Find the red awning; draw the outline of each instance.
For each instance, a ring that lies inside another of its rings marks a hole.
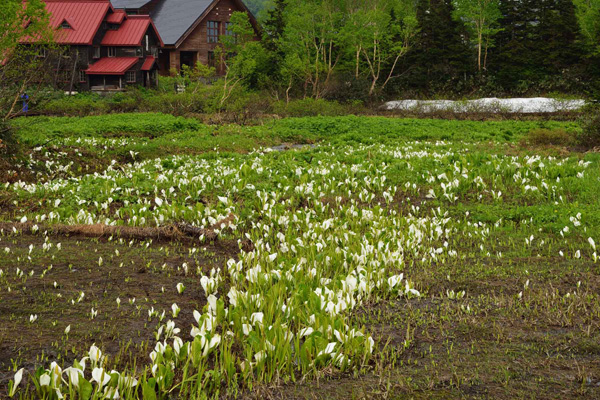
[[[147,56],[141,69],[143,71],[150,71],[154,65],[156,60],[154,56]]]
[[[140,60],[136,57],[104,57],[97,61],[86,70],[86,74],[91,75],[123,75]]]

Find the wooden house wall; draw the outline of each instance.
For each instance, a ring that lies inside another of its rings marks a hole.
[[[208,64],[208,55],[209,51],[214,51],[218,44],[216,43],[208,43],[207,26],[208,21],[219,21],[219,35],[225,35],[225,23],[230,21],[232,13],[238,11],[245,11],[230,0],[221,0],[216,5],[187,37],[177,49],[163,49],[161,57],[161,67],[168,67],[166,68],[161,68],[161,74],[168,74],[170,69],[174,68],[179,70],[181,61],[181,52],[195,52],[194,63],[198,61],[204,64]],[[221,74],[224,71],[216,71]]]

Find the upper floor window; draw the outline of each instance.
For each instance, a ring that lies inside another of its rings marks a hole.
[[[235,35],[233,31],[232,32],[233,23],[231,22],[226,22],[225,25],[225,34],[229,36],[231,36]]]
[[[101,57],[101,51],[100,47],[94,47],[93,52],[93,58],[97,59]]]
[[[37,53],[36,56],[40,58],[45,58],[47,56],[47,52],[46,48],[42,47],[41,47],[37,49]]]
[[[72,29],[71,25],[66,21],[66,20],[62,22],[61,27],[63,29]]]
[[[219,35],[219,24],[221,24],[217,21],[207,21],[207,35],[208,43],[218,43]]]
[[[108,47],[108,57],[116,57],[116,47]]]
[[[84,83],[87,82],[87,76],[85,70],[80,70],[79,75],[80,75],[79,78],[80,83]]]
[[[225,35],[232,38],[233,42],[237,42],[237,35],[233,32],[232,27],[233,29],[233,23],[229,22],[226,22],[225,25]]]

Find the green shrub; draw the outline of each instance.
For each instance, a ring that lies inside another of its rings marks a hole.
[[[46,114],[68,116],[79,116],[103,114],[109,111],[109,105],[97,95],[87,94],[81,94],[83,95],[68,96],[64,96],[60,98],[48,101],[47,103],[40,105],[39,111]]]
[[[600,112],[596,110],[588,115],[589,116],[584,117],[582,124],[582,129],[577,138],[579,145],[585,148],[590,149],[600,146]]]
[[[218,123],[231,123],[244,124],[249,120],[259,117],[264,114],[268,114],[272,109],[272,101],[269,96],[259,92],[252,92],[244,90],[236,90],[229,96],[225,102],[221,102],[223,92],[216,85],[214,92],[206,98],[208,105],[205,111],[207,113],[214,114],[210,119]]]
[[[535,129],[530,131],[523,141],[528,143],[532,145],[552,145],[565,146],[572,145],[576,142],[574,133],[569,132],[564,129]]]
[[[291,101],[287,104],[282,101],[276,102],[273,107],[276,114],[283,116],[297,117],[320,116],[339,116],[364,112],[364,109],[361,102],[357,102],[346,104],[342,104],[336,101],[329,101],[322,99],[317,99],[308,98],[304,99]]]

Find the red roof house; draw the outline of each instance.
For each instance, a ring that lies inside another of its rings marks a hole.
[[[127,85],[142,84],[147,87],[156,84],[158,64],[150,61],[158,57],[159,48],[163,46],[162,40],[149,15],[128,15],[122,10],[115,10],[109,0],[44,0],[47,10],[50,15],[50,26],[56,30],[55,39],[58,44],[68,46],[71,65],[67,67],[64,62],[57,61],[57,68],[63,68],[67,76],[64,82],[75,82],[80,90],[123,90]],[[23,43],[31,43],[32,39],[24,38]]]

